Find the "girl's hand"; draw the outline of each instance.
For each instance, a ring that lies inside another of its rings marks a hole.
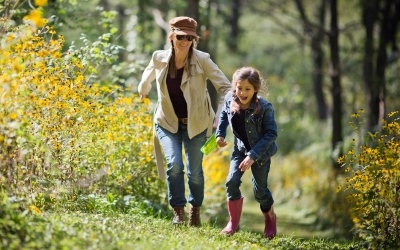
[[[218,136],[216,140],[218,147],[223,147],[227,145],[227,144],[224,138],[220,136],[219,137]]]
[[[240,163],[239,168],[242,172],[244,172],[249,169],[251,168],[251,166],[254,162],[254,160],[252,159],[248,156]]]
[[[140,100],[143,101],[146,97],[146,95],[140,95]]]

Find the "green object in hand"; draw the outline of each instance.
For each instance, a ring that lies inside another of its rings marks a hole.
[[[214,133],[211,137],[210,136],[200,150],[203,154],[208,155],[211,151],[217,147],[216,138],[215,134]]]

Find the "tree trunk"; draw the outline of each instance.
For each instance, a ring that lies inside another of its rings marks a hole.
[[[323,121],[327,119],[327,105],[324,97],[323,90],[323,72],[324,52],[322,47],[324,32],[325,20],[326,0],[322,0],[317,12],[318,23],[312,24],[306,14],[303,4],[302,0],[295,0],[296,6],[300,14],[301,20],[303,24],[303,28],[306,36],[310,37],[311,41],[312,60],[313,64],[312,79],[313,89],[316,100],[317,107],[318,119]]]
[[[386,90],[385,81],[386,83],[385,73],[387,65],[387,53],[386,49],[390,41],[391,33],[396,31],[392,30],[392,26],[399,21],[397,20],[392,20],[392,17],[397,17],[396,13],[392,13],[392,10],[395,6],[395,0],[385,0],[384,5],[382,11],[380,26],[379,38],[379,42],[376,60],[376,80],[374,83],[375,85],[373,89],[371,105],[372,111],[369,117],[369,127],[371,131],[376,131],[382,124],[382,120],[385,116],[385,100]]]
[[[374,25],[377,19],[378,9],[378,2],[375,0],[371,0],[365,2],[362,7],[362,22],[364,26],[365,32],[364,54],[363,71],[364,88],[368,105],[368,111],[367,111],[369,119],[368,124],[368,131],[372,128],[376,122],[377,118],[378,117],[372,114],[376,113],[373,94],[376,83],[376,78],[374,72],[374,56],[375,52],[374,45]]]
[[[330,74],[332,85],[331,91],[333,104],[332,115],[332,133],[331,144],[333,152],[337,152],[333,159],[333,165],[334,169],[338,171],[340,170],[340,166],[337,162],[337,157],[343,156],[342,135],[342,117],[341,76],[340,64],[339,47],[339,34],[338,23],[337,4],[337,0],[330,0],[330,12],[331,16],[330,25],[329,40],[330,50],[331,70]]]
[[[230,25],[230,35],[228,39],[227,45],[228,45],[230,51],[234,53],[237,52],[238,46],[237,46],[239,34],[239,22],[240,14],[241,0],[232,0],[231,4],[231,8],[232,12],[231,17],[229,21]]]
[[[199,0],[187,0],[187,7],[184,12],[186,16],[188,16],[194,19],[198,22],[200,22],[199,5]]]
[[[323,28],[325,25],[325,18],[326,0],[322,0],[319,9],[318,19],[319,21],[319,28],[315,30],[315,35],[312,36],[312,41],[311,45],[313,57],[313,63],[314,69],[312,73],[313,85],[314,92],[316,99],[317,103],[318,117],[319,120],[323,121],[327,119],[327,105],[324,97],[323,90],[323,72],[324,52],[322,46],[324,33]]]

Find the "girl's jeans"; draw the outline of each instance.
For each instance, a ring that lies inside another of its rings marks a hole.
[[[268,181],[267,181],[270,168],[271,161],[270,159],[264,162],[264,164],[260,165],[256,162],[253,163],[251,167],[252,175],[253,190],[254,196],[257,202],[259,202],[262,209],[269,210],[269,208],[274,202],[272,195],[268,187]],[[239,188],[242,182],[241,179],[244,173],[239,168],[240,163],[245,159],[246,155],[242,152],[235,150],[232,155],[229,172],[226,183],[227,200],[236,200],[241,198],[241,192]]]
[[[168,196],[169,204],[172,206],[185,206],[187,202],[196,207],[201,206],[204,198],[204,178],[202,166],[203,155],[200,149],[206,141],[206,130],[189,140],[189,138],[186,124],[179,124],[178,133],[171,133],[157,124],[155,124],[156,132],[163,149],[167,164],[166,177],[167,175]],[[185,154],[187,173],[187,178],[189,190],[188,201],[186,200],[185,193],[184,167],[182,153],[182,144],[185,150]]]

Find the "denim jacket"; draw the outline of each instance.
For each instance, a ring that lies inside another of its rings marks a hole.
[[[257,114],[253,115],[255,104],[254,102],[251,103],[250,108],[245,111],[245,127],[248,139],[251,149],[247,151],[243,142],[239,138],[237,133],[233,128],[231,121],[234,114],[230,109],[230,105],[232,100],[232,93],[231,91],[226,94],[220,115],[218,126],[216,132],[216,137],[220,136],[225,138],[228,125],[230,125],[234,135],[235,135],[234,144],[234,150],[237,150],[245,154],[250,157],[261,166],[277,152],[277,146],[276,142],[277,134],[277,125],[274,116],[274,110],[272,104],[266,100],[259,97],[259,104],[261,105],[261,109]]]

